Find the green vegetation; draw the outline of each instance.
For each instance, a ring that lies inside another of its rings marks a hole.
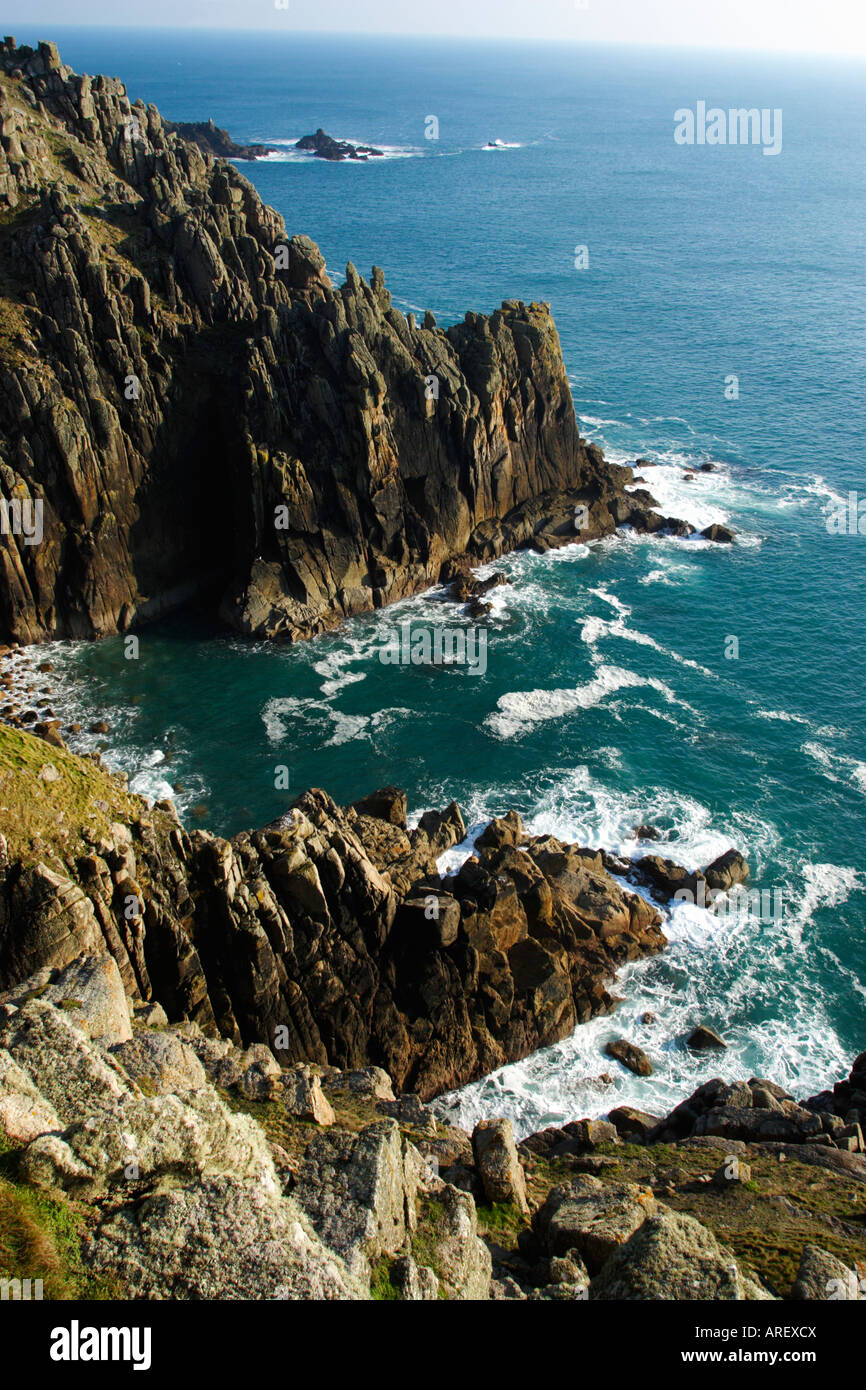
[[[417,1264],[431,1268],[439,1281],[438,1297],[443,1300],[448,1300],[447,1280],[438,1256],[438,1247],[445,1221],[446,1211],[444,1204],[433,1196],[421,1196],[418,1205],[418,1224],[411,1238],[411,1252]]]
[[[377,1261],[371,1263],[371,1298],[376,1301],[393,1301],[401,1299],[401,1294],[398,1288],[392,1283],[392,1274],[393,1262],[387,1255],[381,1255]]]
[[[515,1204],[509,1203],[476,1204],[479,1233],[482,1237],[486,1235],[495,1237],[497,1244],[504,1248],[517,1250],[517,1238],[521,1229],[527,1224],[527,1220]]]
[[[0,1278],[42,1279],[44,1299],[57,1300],[105,1300],[119,1296],[119,1291],[108,1281],[92,1276],[84,1266],[81,1252],[83,1239],[87,1233],[84,1212],[62,1196],[49,1196],[17,1181],[18,1151],[0,1130]]]
[[[720,1191],[705,1180],[722,1164],[728,1150],[721,1139],[717,1149],[663,1145],[602,1144],[596,1154],[612,1161],[596,1174],[603,1183],[627,1181],[653,1187],[658,1199],[669,1208],[692,1215],[714,1233],[717,1239],[733,1251],[745,1272],[754,1274],[780,1297],[787,1297],[796,1278],[803,1247],[811,1242],[834,1254],[850,1267],[860,1261],[866,1273],[866,1186],[838,1172],[789,1159],[781,1163],[775,1152],[751,1146],[742,1157],[752,1170],[749,1181],[730,1184]],[[569,1181],[575,1174],[567,1159],[547,1160],[538,1156],[527,1182],[532,1205],[539,1203],[552,1186]]]
[[[0,814],[11,858],[31,863],[55,856],[67,860],[90,851],[81,833],[107,833],[111,821],[138,821],[142,804],[126,792],[121,784],[98,766],[14,728],[0,724]],[[44,771],[49,765],[60,775],[54,780],[45,781]]]

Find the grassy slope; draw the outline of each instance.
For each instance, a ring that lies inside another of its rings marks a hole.
[[[94,1278],[85,1268],[81,1257],[82,1242],[95,1218],[95,1209],[77,1205],[60,1194],[50,1196],[17,1181],[17,1152],[0,1129],[0,1277],[43,1280],[43,1298],[54,1300],[90,1299],[101,1300],[122,1296],[109,1281]]]
[[[90,852],[81,831],[91,834],[105,833],[112,821],[137,822],[144,803],[127,793],[120,782],[92,762],[51,745],[33,735],[0,724],[0,830],[6,837],[10,859],[31,863],[47,857],[57,857],[71,862],[76,856]],[[59,775],[56,780],[45,780],[44,769],[53,767]]]

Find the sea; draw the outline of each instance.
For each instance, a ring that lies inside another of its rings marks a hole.
[[[116,75],[171,120],[213,119],[238,141],[270,143],[276,152],[241,169],[294,232],[314,237],[337,284],[350,260],[366,277],[379,264],[402,312],[432,310],[443,326],[512,298],[551,303],[583,434],[617,462],[650,461],[638,471],[666,514],[734,529],[735,544],[632,534],[498,561],[510,583],[493,591],[482,663],[384,664],[381,651],[399,627],[479,626],[435,590],[291,648],[248,644],[186,614],[141,631],[138,660],[129,660],[123,639],[50,646],[52,708],[84,723],[76,748],[96,747],[148,797],[173,796],[185,823],[226,835],[273,820],[307,786],[325,787],[340,804],[388,782],[406,788],[411,819],[456,797],[470,833],[441,867],[455,866],[489,818],[515,807],[529,830],[630,856],[653,850],[695,869],[733,845],[747,855],[761,899],[735,914],[683,903],[664,913],[668,950],[618,973],[616,1012],[579,1027],[572,1037],[436,1102],[458,1124],[506,1114],[519,1135],[628,1103],[661,1114],[710,1077],[768,1077],[804,1097],[842,1077],[866,1043],[866,623],[866,405],[866,74],[862,60],[542,43],[82,28],[17,34],[19,42],[52,37],[75,70]],[[700,104],[780,113],[780,150],[757,144],[677,144],[675,114]],[[298,154],[293,142],[321,126],[333,136],[382,148],[384,158],[333,164]],[[612,1037],[629,1037],[650,1055],[654,1074],[638,1079],[603,1054]],[[721,1033],[726,1051],[694,1054],[684,1040],[698,1022]],[[655,827],[658,841],[637,841],[638,825]],[[85,732],[97,718],[109,723],[107,737]]]

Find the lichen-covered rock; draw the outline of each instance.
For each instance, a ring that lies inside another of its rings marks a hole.
[[[308,1216],[319,1237],[331,1249],[338,1253],[354,1276],[369,1285],[371,1259],[401,1253],[416,1223],[416,1195],[422,1171],[421,1158],[403,1140],[396,1122],[387,1119],[368,1125],[358,1136],[342,1133],[319,1135],[309,1144],[293,1195]]]
[[[718,1242],[713,1233],[691,1216],[662,1208],[648,1218],[608,1260],[590,1284],[590,1300],[696,1300],[700,1301],[769,1300],[772,1296],[741,1271],[733,1253]]]
[[[591,1175],[577,1178],[570,1185],[553,1188],[534,1218],[533,1229],[543,1248],[552,1257],[574,1252],[582,1259],[591,1273],[597,1273],[611,1254],[628,1240],[656,1210],[656,1203],[651,1191],[632,1184],[605,1184]]]
[[[75,1022],[85,1030],[90,1037],[103,1046],[123,1043],[132,1038],[129,1003],[117,965],[113,957],[107,953],[97,956],[80,957],[53,976],[41,996],[47,1002],[54,1003],[70,1012]]]
[[[246,1116],[230,1112],[210,1087],[149,1097],[127,1076],[116,1057],[102,1052],[61,1010],[39,999],[25,1004],[0,1030],[0,1042],[57,1117],[50,1130],[32,1139],[21,1158],[21,1170],[36,1186],[74,1189],[95,1195],[130,1181],[151,1181],[165,1174],[194,1176],[230,1174],[277,1189],[273,1164],[262,1131]]]
[[[0,1050],[0,1128],[15,1144],[25,1144],[39,1135],[55,1129],[62,1129],[62,1123],[53,1107],[43,1097],[28,1075],[17,1065],[8,1052]]]
[[[829,1252],[815,1245],[806,1245],[802,1252],[797,1278],[791,1292],[791,1299],[807,1301],[855,1301],[866,1300],[866,1283],[859,1271],[849,1268],[840,1260]]]
[[[395,1099],[391,1080],[387,1073],[380,1067],[371,1066],[354,1071],[350,1070],[327,1069],[323,1075],[322,1082],[324,1089],[336,1095],[344,1093],[359,1096],[366,1096],[390,1102]]]
[[[133,1299],[356,1299],[364,1296],[364,1290],[346,1271],[339,1260],[310,1233],[293,1202],[224,1175],[189,1187],[154,1193],[137,1203],[124,1205],[104,1216],[87,1250],[87,1261],[94,1271],[117,1278]]]
[[[490,1295],[492,1261],[489,1249],[479,1238],[475,1204],[471,1195],[449,1184],[441,1183],[433,1186],[427,1202],[421,1204],[421,1213],[416,1239],[418,1248],[429,1258],[445,1297],[462,1301],[487,1300]]]
[[[264,1044],[256,1044],[247,1049],[242,1056],[240,1063],[242,1070],[235,1083],[239,1093],[248,1100],[268,1100],[274,1092],[275,1085],[281,1077],[281,1069],[272,1052]]]
[[[309,1066],[297,1065],[280,1073],[277,1083],[271,1090],[271,1097],[282,1104],[288,1113],[298,1118],[324,1126],[329,1126],[335,1123],[335,1115],[332,1107],[324,1095],[319,1077]]]
[[[112,1048],[112,1053],[129,1077],[148,1093],[152,1092],[162,1094],[200,1089],[208,1083],[205,1070],[192,1048],[170,1033],[148,1028],[137,1030],[132,1039]]]

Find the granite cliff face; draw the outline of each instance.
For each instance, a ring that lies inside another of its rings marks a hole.
[[[631,470],[606,465],[599,450],[581,441],[555,328],[547,305],[509,301],[489,317],[473,313],[444,332],[429,313],[420,325],[394,308],[379,269],[368,284],[350,264],[344,286],[334,290],[315,244],[293,235],[236,169],[171,132],[154,107],[130,102],[119,79],[75,75],[49,43],[27,50],[7,39],[0,49],[0,476],[9,510],[0,543],[0,634],[24,642],[112,633],[193,598],[213,606],[243,634],[293,640],[436,583],[446,560],[464,554],[481,561],[516,546],[574,540],[577,505],[584,539],[625,522],[655,530],[666,525],[646,494],[624,494]],[[15,507],[33,526],[16,525]]]

